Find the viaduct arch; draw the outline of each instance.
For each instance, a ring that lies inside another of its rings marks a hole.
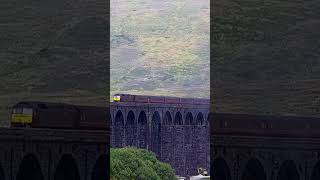
[[[1,164],[0,165],[0,180],[5,180],[5,176],[3,168]]]
[[[320,125],[320,118],[279,116],[263,116],[243,114],[214,113],[210,118],[210,159],[212,160],[210,174],[213,179],[222,180],[313,180],[320,179],[320,134],[318,128]]]
[[[231,180],[230,171],[229,166],[228,166],[226,161],[222,158],[219,157],[214,160],[213,161],[210,168],[211,168],[210,170],[212,179],[219,180]]]
[[[107,179],[104,177],[109,177],[110,175],[108,169],[110,169],[110,165],[109,161],[110,161],[109,155],[101,155],[97,160],[94,166],[91,176],[91,180],[103,180]]]
[[[197,167],[201,167],[209,170],[209,149],[208,118],[209,105],[177,104],[170,104],[117,102],[113,102],[111,105],[112,137],[112,147],[119,147],[134,146],[147,149],[153,151],[161,161],[169,163],[175,169],[176,174],[184,176],[197,175]],[[126,119],[124,123],[122,122]]]
[[[266,175],[264,169],[262,165],[258,159],[252,158],[254,159],[250,159],[247,163],[244,170],[243,171],[242,178],[240,179],[245,180],[258,180],[256,179],[262,180],[266,180]]]
[[[28,179],[37,180],[44,180],[43,174],[38,160],[37,159],[33,154],[28,154],[24,156],[19,166],[19,169],[17,175],[17,180],[30,180]]]
[[[57,167],[55,171],[54,180],[80,180],[78,165],[78,164],[75,160],[71,154],[64,154],[59,161]]]
[[[71,130],[24,128],[0,128],[0,140],[1,144],[0,151],[0,180],[62,180],[66,179],[71,180],[98,180],[102,174],[104,179],[109,176],[109,146],[110,148],[109,136],[110,130]]]
[[[320,179],[320,161],[318,161],[314,166],[312,170],[311,180],[313,180]]]

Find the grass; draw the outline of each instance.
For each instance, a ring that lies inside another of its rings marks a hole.
[[[105,50],[107,44],[104,40],[107,34],[105,13],[106,1],[87,2],[79,3],[72,0],[67,2],[60,0],[53,2],[47,0],[39,2],[21,2],[8,0],[2,3],[4,5],[0,7],[0,26],[2,30],[0,37],[1,42],[0,55],[0,125],[8,125],[10,114],[10,107],[19,101],[28,100],[54,101],[78,104],[99,105],[105,104],[105,97],[108,92],[107,75],[108,54]]]
[[[152,95],[159,95],[164,93],[167,95],[178,96],[182,94],[189,97],[209,97],[209,79],[202,78],[209,75],[209,57],[209,49],[199,50],[204,45],[209,45],[209,1],[196,1],[192,0],[184,1],[163,1],[159,2],[153,1],[140,1],[118,2],[111,2],[111,12],[113,8],[115,13],[111,13],[111,36],[115,38],[120,36],[130,37],[134,39],[134,44],[130,45],[131,49],[135,49],[138,55],[134,57],[126,55],[125,51],[118,51],[124,47],[128,47],[128,43],[118,44],[111,49],[111,62],[120,62],[119,59],[131,59],[130,63],[118,63],[117,67],[111,66],[111,91],[115,93],[120,91],[123,92],[149,94],[153,91]],[[146,73],[136,74],[129,72],[134,72],[138,69],[142,72],[141,68],[145,69]],[[202,82],[202,84],[193,83],[197,80]]]
[[[320,72],[318,59],[320,55],[318,50],[320,33],[316,29],[320,28],[320,14],[317,10],[320,6],[313,0],[307,2],[298,0],[292,1],[272,1],[260,2],[252,0],[238,1],[225,1],[219,0],[213,2],[213,46],[214,51],[211,69],[213,78],[212,85],[212,91],[215,93],[213,97],[216,102],[216,111],[229,112],[240,112],[264,114],[284,114],[314,116],[318,116],[319,108],[319,103],[317,99],[320,85],[317,80]]]

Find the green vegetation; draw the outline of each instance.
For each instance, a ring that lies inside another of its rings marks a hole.
[[[106,50],[107,44],[107,19],[102,18],[105,14],[106,1],[83,2],[58,0],[54,2],[44,1],[31,3],[27,1],[17,3],[17,0],[5,0],[0,8],[1,20],[0,25],[2,29],[0,51],[0,125],[7,125],[11,106],[19,101],[28,100],[38,100],[73,103],[77,104],[104,105],[106,100],[103,96],[107,95],[107,78],[109,54]],[[123,1],[113,0],[111,4],[111,94],[122,92],[140,94],[203,97],[209,97],[209,23],[209,1],[187,0],[170,1],[136,0]]]
[[[174,171],[169,164],[163,163],[157,160],[154,153],[148,151],[144,149],[140,149],[132,147],[125,148],[111,148],[111,172],[110,179],[115,180],[131,179],[140,180],[174,180],[176,179]]]
[[[105,105],[106,89],[109,84],[107,84],[108,61],[107,57],[105,36],[107,38],[107,19],[102,18],[105,13],[106,1],[84,2],[58,0],[54,2],[45,1],[31,2],[19,2],[15,0],[5,0],[0,7],[1,20],[0,25],[2,30],[0,37],[1,44],[0,53],[0,126],[7,126],[10,113],[10,107],[17,102],[25,100],[34,100],[62,102],[78,104],[99,105]]]
[[[320,4],[315,0],[306,1],[298,0],[288,1],[278,0],[268,1],[244,0],[217,0],[212,2],[212,11],[213,15],[212,24],[212,38],[214,42],[212,46],[214,51],[211,71],[213,76],[212,92],[214,92],[215,107],[216,111],[223,112],[245,112],[263,114],[283,114],[314,116],[319,116],[320,108],[319,93],[320,95],[320,83],[319,79],[320,71],[320,58],[319,44],[320,32],[316,29],[320,29]]]
[[[154,95],[165,95],[191,97],[209,97],[209,0],[200,1],[194,0],[160,1],[138,0],[121,1],[113,0],[111,4],[111,93],[120,92],[124,92]]]

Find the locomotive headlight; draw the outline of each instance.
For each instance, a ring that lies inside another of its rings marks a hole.
[[[116,101],[120,101],[120,96],[117,95],[113,97],[113,101],[118,102]]]

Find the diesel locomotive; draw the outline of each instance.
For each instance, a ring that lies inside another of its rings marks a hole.
[[[99,129],[104,130],[108,129],[109,125],[109,110],[105,107],[83,106],[60,103],[40,102],[20,102],[12,107],[11,126],[14,127],[21,127],[44,128],[71,129]]]

